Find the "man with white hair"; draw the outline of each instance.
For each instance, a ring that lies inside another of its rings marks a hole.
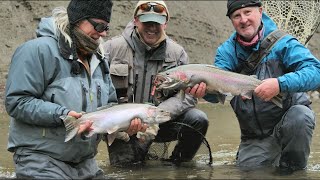
[[[159,72],[181,65],[188,63],[188,56],[184,49],[166,35],[165,30],[170,17],[168,9],[164,1],[139,1],[134,10],[133,20],[129,22],[125,29],[121,35],[113,38],[104,44],[105,50],[109,56],[110,66],[110,73],[116,89],[119,103],[135,102],[139,103],[143,103],[147,102],[155,104],[162,108],[171,112],[172,120],[166,123],[160,124],[160,130],[156,129],[152,129],[150,134],[157,135],[154,141],[161,142],[169,142],[175,140],[179,140],[172,153],[170,160],[177,164],[181,162],[189,161],[193,158],[200,146],[208,128],[208,119],[205,113],[193,107],[197,104],[197,98],[204,96],[206,87],[205,83],[198,84],[193,87],[186,90],[187,94],[184,100],[175,96],[176,92],[172,92],[168,99],[159,102],[154,97],[152,86],[155,75]],[[144,142],[138,141],[135,136],[131,136],[129,143],[119,139],[109,147],[109,155],[111,165],[123,165],[143,162],[149,146],[153,141],[145,140]],[[136,134],[142,125],[138,122],[136,128],[133,125],[127,132],[131,135]]]
[[[268,15],[263,12],[262,4],[260,0],[228,0],[227,5],[227,14],[235,30],[229,38],[218,47],[214,62],[214,65],[225,70],[251,75],[255,75],[259,79],[264,81],[255,89],[251,99],[247,99],[241,96],[235,96],[230,103],[237,117],[240,126],[241,134],[241,140],[238,151],[236,162],[238,166],[245,168],[254,168],[268,166],[273,166],[277,167],[277,173],[282,174],[289,174],[306,168],[310,152],[310,148],[313,131],[315,127],[315,116],[313,111],[310,106],[311,103],[307,96],[306,91],[317,89],[320,87],[320,64],[318,59],[304,46],[295,38],[279,30],[274,22]],[[283,108],[278,107],[269,100],[278,95],[282,95],[282,100]],[[205,99],[215,102],[214,95],[207,95]]]

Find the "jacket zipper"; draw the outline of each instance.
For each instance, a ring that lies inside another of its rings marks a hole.
[[[138,79],[139,75],[137,74],[136,73],[135,78],[133,86],[133,91],[132,100],[133,104],[135,102],[137,87]]]
[[[153,91],[152,93],[153,89],[153,83],[154,75],[151,75],[150,83],[149,90],[148,96],[149,94],[148,102],[154,103],[153,100]]]
[[[148,57],[146,53],[145,58],[146,56],[144,63],[143,78],[142,84],[142,88],[146,87],[145,86],[145,83],[147,71],[147,66],[148,58],[146,57]],[[140,102],[142,102],[144,98],[144,91],[143,93],[142,91],[141,96]]]
[[[101,107],[102,106],[101,97],[101,87],[100,83],[97,83],[97,107]]]
[[[81,81],[82,89],[82,111],[86,112],[87,104],[87,95],[88,91],[85,86],[83,82],[84,81]]]

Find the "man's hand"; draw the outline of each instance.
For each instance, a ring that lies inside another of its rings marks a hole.
[[[197,84],[191,88],[189,87],[185,90],[185,94],[186,93],[190,94],[196,98],[201,98],[205,96],[206,92],[206,83],[202,82],[199,84]]]
[[[142,124],[142,122],[140,118],[135,118],[131,120],[131,123],[129,127],[126,131],[126,134],[127,132],[129,136],[131,136],[135,134],[140,131],[141,132],[145,132],[148,126],[147,124]]]
[[[84,123],[80,124],[80,125],[79,129],[77,133],[78,135],[86,131],[91,131],[92,129],[91,127],[93,123],[92,121],[87,121]],[[72,116],[78,119],[79,118],[83,115],[80,113],[74,112],[76,111],[70,111],[68,114],[68,116]]]
[[[254,93],[259,97],[265,101],[270,101],[272,98],[280,93],[279,83],[277,78],[270,78],[262,81],[262,84],[255,88]]]

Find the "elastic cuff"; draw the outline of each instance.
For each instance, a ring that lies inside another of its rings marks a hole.
[[[68,113],[72,110],[67,109],[63,110],[63,111],[61,115],[68,115]]]

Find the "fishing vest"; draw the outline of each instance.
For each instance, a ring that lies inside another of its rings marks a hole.
[[[119,103],[136,102],[142,103],[149,102],[157,104],[160,102],[154,102],[154,99],[152,95],[152,86],[155,75],[161,71],[169,69],[188,62],[188,59],[186,54],[182,47],[170,39],[168,38],[160,44],[158,48],[147,50],[143,44],[138,41],[134,34],[129,38],[133,41],[129,43],[123,36],[119,36],[106,42],[106,52],[109,52],[110,70],[110,74],[114,85],[116,89]]]

